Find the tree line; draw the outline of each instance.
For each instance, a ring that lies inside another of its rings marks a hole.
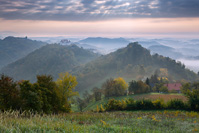
[[[76,77],[71,75],[68,73],[61,73],[58,78],[57,81],[53,81],[53,77],[50,75],[38,75],[37,77],[37,81],[34,83],[30,83],[30,81],[26,80],[19,81],[15,81],[10,77],[3,74],[1,75],[0,80],[0,109],[1,111],[10,110],[17,110],[26,111],[30,110],[34,112],[53,113],[66,112],[70,112],[71,110],[71,101],[72,97],[78,95],[78,92],[74,92],[75,87],[77,84]]]

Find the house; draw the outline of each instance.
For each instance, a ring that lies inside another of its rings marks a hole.
[[[167,87],[169,92],[174,92],[181,93],[181,89],[182,85],[181,83],[168,83],[170,84],[165,84],[163,85]]]

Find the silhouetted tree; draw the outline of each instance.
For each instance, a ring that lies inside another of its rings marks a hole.
[[[19,95],[19,89],[17,87],[17,83],[10,77],[3,75],[1,75],[0,82],[0,109],[2,110],[15,109],[19,109],[19,103],[20,105],[19,100],[20,100]]]

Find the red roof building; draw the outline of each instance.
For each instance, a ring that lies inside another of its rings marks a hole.
[[[168,91],[175,91],[179,93],[181,93],[181,89],[182,85],[181,83],[171,83],[167,84],[164,84],[164,87],[165,85],[168,89]]]

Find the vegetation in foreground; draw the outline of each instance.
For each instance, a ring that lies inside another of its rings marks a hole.
[[[173,132],[178,133],[199,132],[199,113],[193,112],[171,111],[151,111],[143,112],[145,111],[125,112],[111,112],[97,113],[93,112],[77,113],[64,114],[54,115],[43,115],[43,116],[36,114],[32,114],[29,112],[20,113],[16,111],[12,112],[6,111],[8,112],[0,112],[0,131],[3,132],[71,132],[84,132],[82,133],[91,132],[140,132],[169,132],[169,133]]]
[[[174,99],[183,101],[185,104],[188,100],[188,98],[182,94],[178,94],[174,93],[175,94],[171,94],[167,93],[169,94],[152,93],[146,93],[142,94],[132,95],[116,97],[112,97],[109,99],[102,99],[98,101],[91,101],[83,110],[83,111],[96,110],[97,106],[103,105],[109,101],[111,99],[119,100],[121,101],[127,99],[132,99],[136,101],[145,99],[148,100],[154,101],[159,100],[164,101],[166,103],[172,100],[174,100]],[[77,109],[76,110],[74,109],[73,111],[76,111]]]

